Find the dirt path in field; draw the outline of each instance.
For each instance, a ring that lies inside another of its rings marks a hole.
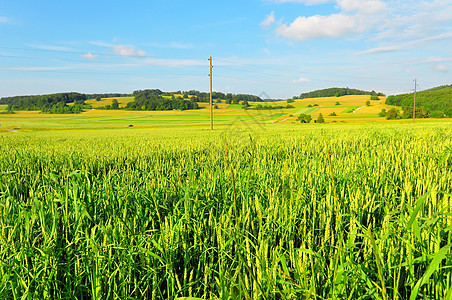
[[[292,118],[293,117],[288,117],[278,122],[283,122],[287,120],[288,119]]]
[[[360,107],[354,110],[353,113],[354,113],[360,109],[366,106],[361,106],[363,107]]]
[[[0,129],[0,130],[10,132],[18,132],[18,130],[6,129]]]

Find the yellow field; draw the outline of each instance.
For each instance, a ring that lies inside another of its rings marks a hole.
[[[214,117],[214,124],[221,125],[240,123],[259,124],[279,124],[283,125],[299,123],[297,119],[300,114],[308,114],[312,116],[312,124],[321,112],[326,123],[332,124],[337,123],[396,122],[407,123],[411,120],[388,121],[383,117],[378,116],[382,109],[390,110],[396,106],[384,105],[385,97],[378,101],[369,100],[371,96],[365,95],[353,96],[303,99],[290,104],[292,108],[257,110],[252,108],[259,104],[266,106],[288,106],[287,101],[282,101],[270,103],[258,103],[250,102],[251,107],[245,111],[240,104],[215,103],[219,109],[213,109]],[[93,99],[85,101],[94,107],[80,114],[42,114],[38,111],[17,111],[12,115],[1,115],[2,128],[17,129],[71,128],[122,128],[131,125],[135,127],[176,126],[198,126],[210,124],[210,110],[209,103],[198,103],[200,109],[183,111],[144,111],[110,110],[95,109],[98,107],[111,105],[113,98],[103,98],[100,102]],[[117,97],[121,107],[132,101],[134,97]],[[424,119],[416,122],[430,122],[434,119]],[[366,101],[370,101],[371,106],[366,106]],[[6,105],[1,105],[0,109],[6,109]],[[333,111],[337,116],[329,116]],[[341,105],[336,105],[337,101]]]
[[[219,108],[214,110],[222,109],[220,110],[229,109],[227,108],[231,105],[228,104],[222,103],[213,103],[214,107],[216,104],[218,107]],[[198,102],[198,106],[201,108],[206,108],[210,109],[210,103],[200,102]]]
[[[295,100],[295,103],[305,105],[305,106],[317,104],[320,106],[334,106],[338,101],[341,105],[340,106],[365,106],[366,101],[371,101],[371,104],[379,103],[384,104],[386,97],[380,97],[379,96],[380,100],[370,100],[371,95],[346,95],[348,96],[336,97],[309,98],[305,99]]]
[[[104,106],[111,105],[113,100],[113,99],[117,99],[120,107],[124,107],[128,104],[126,103],[132,102],[134,101],[134,97],[116,97],[114,98],[101,98],[101,101],[97,101],[94,99],[86,100],[85,102],[86,104],[90,104],[93,108],[103,107]]]
[[[176,98],[179,97],[184,98],[184,95],[182,94],[174,94],[172,95]],[[188,95],[188,98],[196,97],[194,95]]]

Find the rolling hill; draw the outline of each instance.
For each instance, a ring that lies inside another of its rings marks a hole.
[[[416,107],[424,107],[429,110],[432,117],[452,117],[452,85],[445,85],[422,91],[417,92],[416,99]],[[413,107],[414,96],[413,92],[409,94],[392,95],[387,98],[385,103],[389,105],[401,106],[403,109]]]

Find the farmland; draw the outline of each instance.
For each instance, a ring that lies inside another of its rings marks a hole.
[[[229,299],[330,298],[414,299],[422,297],[439,299],[451,296],[451,244],[452,128],[449,123],[398,124],[289,124],[261,123],[245,124],[219,125],[213,133],[205,126],[67,130],[0,132],[0,156],[1,298],[66,298],[127,299],[190,297]],[[102,120],[101,111],[90,111]],[[169,112],[160,112],[166,119]]]
[[[112,110],[98,109],[111,104],[113,99],[117,99],[120,107],[125,107],[129,102],[133,101],[133,97],[119,97],[115,98],[103,98],[100,102],[93,99],[85,101],[93,107],[80,114],[43,114],[38,111],[18,111],[14,114],[1,116],[1,128],[21,130],[28,130],[82,128],[122,128],[128,125],[133,125],[137,127],[175,126],[208,126],[210,121],[209,117],[210,111],[208,103],[197,103],[201,109],[181,111],[146,111]],[[388,110],[394,106],[384,104],[384,97],[378,101],[371,101],[371,106],[366,106],[366,102],[370,99],[370,95],[362,95],[350,96],[304,99],[300,99],[290,104],[294,107],[274,110],[253,110],[259,103],[250,102],[250,109],[244,111],[241,104],[214,103],[218,108],[214,109],[214,122],[218,125],[228,125],[239,122],[252,123],[277,123],[286,125],[295,123],[299,114],[304,113],[311,114],[315,120],[321,112],[327,123],[351,123],[378,122],[387,121],[383,118],[377,116],[382,109]],[[269,103],[269,105],[287,106],[287,101]],[[435,120],[429,119],[422,122],[430,122]],[[337,116],[328,116],[334,112]],[[408,119],[400,122],[410,122]]]

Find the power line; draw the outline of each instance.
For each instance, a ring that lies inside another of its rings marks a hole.
[[[31,51],[42,52],[57,53],[74,54],[85,55],[89,53],[94,54],[92,55],[119,57],[129,57],[142,58],[165,59],[175,59],[198,60],[204,60],[204,58],[202,58],[196,57],[198,58],[190,57],[191,58],[183,57],[163,57],[136,55],[124,55],[113,53],[92,52],[88,51],[87,52],[77,51],[62,50],[50,49],[30,48],[12,47],[0,46],[0,49],[15,50]]]
[[[178,74],[158,73],[137,73],[115,72],[108,72],[110,73],[102,72],[96,72],[78,71],[74,71],[52,70],[43,70],[35,69],[37,70],[29,69],[24,69],[4,68],[0,68],[0,70],[4,71],[23,72],[42,72],[57,73],[80,74],[106,75],[130,75],[153,76],[178,76],[182,77],[185,76],[196,77],[205,76],[205,74]]]

